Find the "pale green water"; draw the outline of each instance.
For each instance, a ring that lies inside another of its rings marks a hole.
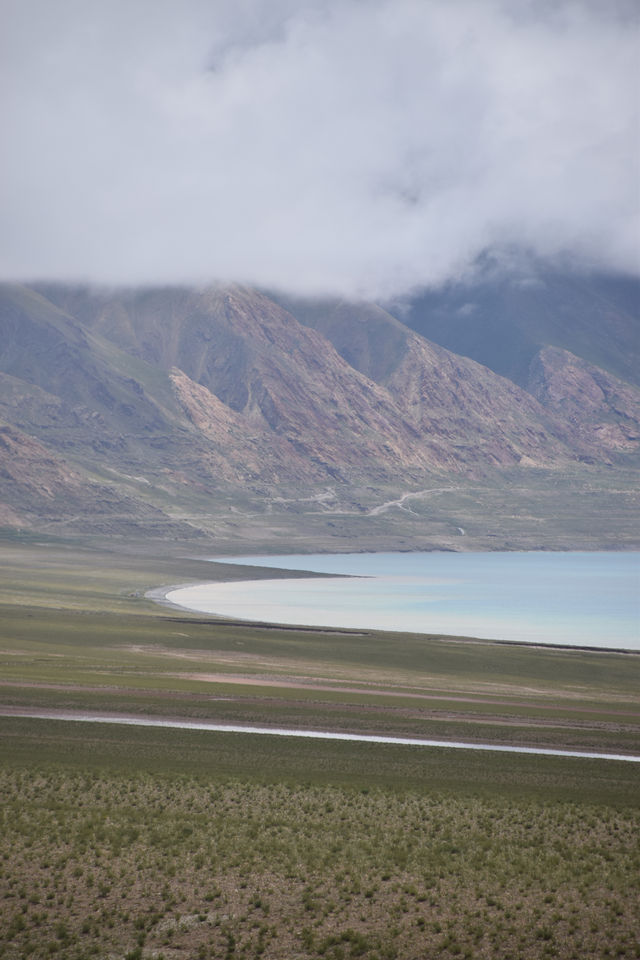
[[[202,585],[173,591],[167,599],[190,609],[236,618],[293,624],[451,634],[529,642],[640,649],[640,554],[636,553],[406,553],[248,557],[235,562],[283,568],[349,575],[358,579],[282,580]]]

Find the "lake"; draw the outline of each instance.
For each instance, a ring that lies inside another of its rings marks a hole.
[[[230,562],[342,575],[331,579],[276,580],[205,584],[172,590],[166,599],[191,610],[232,618],[290,624],[444,634],[535,643],[550,643],[640,650],[640,553],[553,553],[547,552],[445,553],[433,552],[243,557]]]

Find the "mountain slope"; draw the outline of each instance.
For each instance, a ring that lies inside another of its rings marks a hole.
[[[571,409],[549,402],[545,392],[538,392],[527,382],[525,391],[505,377],[497,376],[473,360],[453,353],[425,340],[378,306],[364,303],[351,304],[329,300],[318,303],[280,297],[281,301],[304,323],[322,331],[331,341],[344,358],[384,386],[417,429],[440,463],[453,470],[460,464],[482,463],[486,466],[506,467],[522,462],[543,465],[563,459],[569,446],[575,456],[592,460],[607,459],[611,450],[634,449],[634,415],[631,410],[640,400],[640,391],[628,386],[626,392],[627,414],[622,415],[618,406],[610,407],[610,421],[623,416],[630,422],[620,426],[629,441],[626,445],[612,443],[613,434],[591,430],[590,414],[575,403]],[[603,383],[611,376],[601,371],[597,375]]]
[[[124,462],[149,456],[181,417],[167,375],[143,364],[96,335],[39,295],[23,287],[4,285],[0,289],[0,335],[3,345],[0,355],[0,396],[6,415],[10,406],[15,409],[15,417],[23,419],[25,428],[30,424],[41,439],[51,439],[58,449],[70,451],[87,445],[102,446]]]
[[[529,463],[549,464],[577,453],[567,447],[562,426],[524,391],[470,360],[456,356],[426,341],[380,308],[366,304],[341,304],[275,299],[251,290],[236,287],[193,292],[182,290],[143,291],[98,296],[92,301],[88,291],[67,292],[66,308],[81,311],[86,324],[146,360],[168,369],[176,367],[258,428],[267,428],[292,444],[293,466],[300,457],[320,465],[333,478],[346,481],[366,472],[374,479],[429,470],[474,470],[518,464],[525,457]]]
[[[330,477],[346,480],[367,471],[378,477],[395,475],[402,467],[423,472],[435,465],[416,442],[416,434],[385,391],[350,367],[322,336],[306,328],[264,295],[240,288],[201,291],[166,290],[123,293],[105,301],[96,300],[93,311],[85,308],[86,324],[109,335],[123,348],[167,371],[177,369],[241,417],[246,432],[270,432],[282,459],[281,474],[288,468],[292,479]]]
[[[569,424],[573,424],[586,445],[599,446],[612,450],[634,450],[640,439],[640,391],[605,371],[588,363],[567,351],[552,347],[545,347],[535,356],[529,367],[528,391],[546,407]]]
[[[640,385],[640,281],[628,278],[574,275],[548,269],[524,270],[506,275],[488,264],[485,270],[468,283],[451,284],[442,289],[429,291],[398,307],[404,322],[421,335],[457,353],[470,357],[522,386],[528,383],[530,364],[540,349],[550,346],[566,350],[632,384]]]
[[[581,360],[539,354],[537,380],[526,383],[530,392],[474,361],[433,345],[376,305],[289,301],[245,288],[114,290],[62,287],[33,290],[8,285],[0,288],[0,413],[7,430],[0,463],[9,464],[2,483],[6,522],[72,523],[102,529],[107,515],[123,528],[127,517],[157,529],[176,520],[188,531],[217,528],[239,537],[262,515],[294,516],[308,502],[309,523],[332,526],[331,516],[363,517],[383,526],[401,491],[457,490],[461,482],[502,483],[496,471],[550,470],[565,474],[583,462],[612,463],[636,446],[634,395],[612,378],[607,380],[593,367],[577,368]],[[604,397],[587,430],[574,423],[580,403],[566,404],[557,385],[562,380],[576,384],[597,383]],[[609,429],[624,416],[627,424],[621,435]],[[55,482],[49,497],[45,481],[48,471]],[[448,521],[442,529],[457,531],[465,526]],[[103,505],[92,512],[91,501]]]
[[[0,525],[12,527],[46,526],[62,531],[127,534],[153,534],[163,537],[193,538],[199,533],[186,524],[172,521],[161,511],[137,498],[126,496],[112,484],[92,480],[32,437],[0,421],[0,485],[3,493],[0,508]]]

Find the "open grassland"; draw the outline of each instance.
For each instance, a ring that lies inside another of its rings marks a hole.
[[[636,765],[613,762],[488,755],[369,744],[301,742],[241,735],[127,728],[3,718],[0,788],[4,800],[0,836],[0,921],[7,933],[0,957],[235,958],[443,958],[637,957],[640,812],[637,805],[640,771]]]
[[[0,717],[0,958],[191,960],[195,958],[368,958],[567,958],[640,957],[637,881],[640,874],[640,764],[135,727]],[[451,638],[367,632],[280,629],[212,621],[153,604],[143,594],[162,584],[246,575],[238,568],[131,549],[111,550],[70,544],[5,542],[0,548],[0,705],[7,709],[83,710],[415,736],[640,754],[640,656],[632,654],[529,647]]]
[[[186,579],[247,576],[238,566],[132,553],[68,547],[6,544],[0,552],[0,698],[4,707],[103,710],[247,723],[536,746],[562,747],[607,752],[640,752],[640,658],[637,654],[542,648],[409,634],[273,628],[219,622],[154,604],[143,597],[148,588]],[[255,574],[274,576],[261,567]]]

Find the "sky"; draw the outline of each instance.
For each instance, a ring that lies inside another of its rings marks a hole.
[[[3,146],[0,155],[0,278],[24,281],[39,279],[110,284],[241,282],[294,292],[383,299],[468,276],[486,250],[508,258],[511,250],[576,268],[640,273],[640,72],[639,6],[630,0],[207,0],[0,0],[0,79]]]

